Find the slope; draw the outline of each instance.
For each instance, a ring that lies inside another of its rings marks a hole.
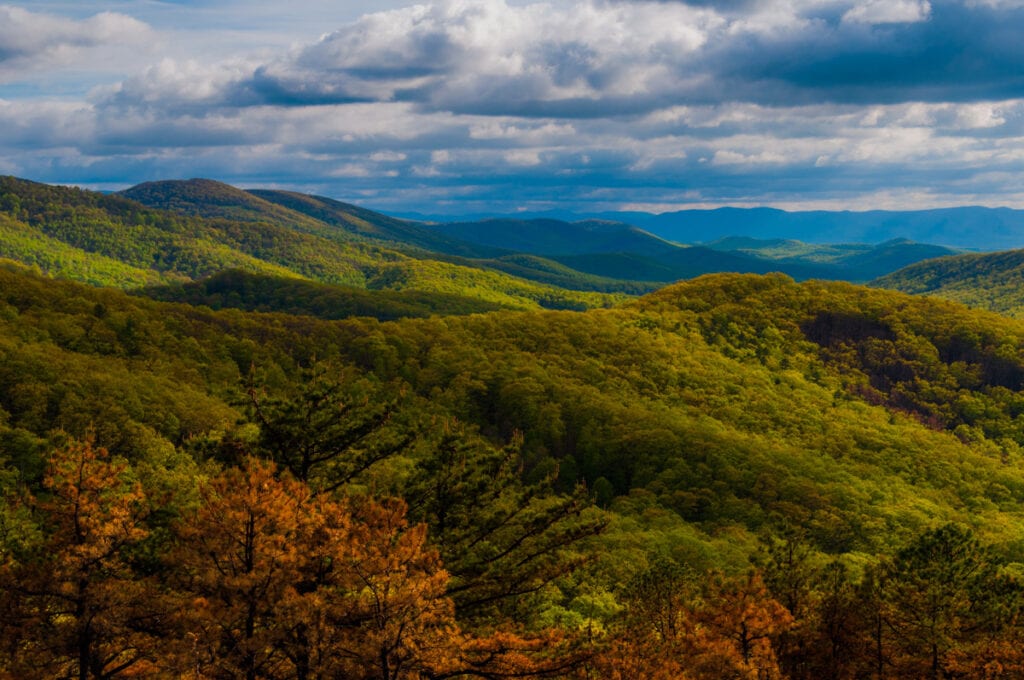
[[[230,185],[210,179],[195,178],[188,180],[165,180],[141,183],[119,193],[120,195],[153,208],[170,211],[178,214],[211,218],[220,218],[245,222],[289,223],[298,228],[314,231],[322,229],[323,225],[303,214],[272,203]]]
[[[186,214],[178,214],[143,205],[125,197],[44,185],[13,178],[0,179],[0,256],[38,265],[53,276],[75,277],[95,283],[130,286],[165,281],[195,280],[229,269],[370,289],[413,290],[476,298],[489,304],[522,309],[546,306],[576,308],[612,304],[615,299],[601,294],[571,291],[457,264],[419,260],[371,243],[339,229],[215,182],[153,183],[144,186],[147,200],[175,206]],[[185,209],[193,199],[212,202],[212,207],[202,209],[210,214],[241,214],[246,220],[193,216],[200,210]]]
[[[432,230],[458,239],[490,247],[539,255],[579,255],[583,254],[627,252],[642,255],[659,255],[673,250],[677,247],[658,237],[626,224],[592,220],[572,223],[555,220],[527,220],[494,219],[477,222],[431,224]]]
[[[917,243],[900,238],[874,245],[866,244],[811,244],[788,239],[757,239],[746,237],[729,237],[706,244],[711,249],[748,254],[782,263],[832,265],[838,274],[835,278],[857,282],[864,282],[884,275],[923,260],[957,254],[961,251],[941,246]]]
[[[968,254],[931,260],[915,264],[873,281],[872,285],[913,294],[930,295],[997,312],[1016,318],[1024,318],[1024,249],[986,254]]]
[[[445,236],[416,223],[391,217],[349,204],[324,197],[293,192],[269,190],[249,190],[251,195],[365,237],[397,245],[414,246],[430,251],[472,258],[487,258],[503,255],[507,252],[499,248],[482,247]]]
[[[779,270],[798,279],[819,278],[844,278],[849,272],[842,268],[814,262],[763,258],[758,253],[728,252],[697,246],[686,246],[670,242],[628,224],[601,220],[586,220],[572,223],[550,219],[521,220],[505,219],[492,219],[477,222],[436,224],[432,228],[451,236],[483,245],[543,256],[575,270],[596,276],[631,281],[649,281],[665,283],[713,272],[766,273]]]
[[[130,459],[186,471],[211,457],[238,455],[252,441],[254,426],[237,407],[246,374],[273,395],[300,392],[301,368],[314,362],[382,384],[401,381],[409,399],[396,424],[426,434],[449,417],[474,424],[498,443],[519,437],[523,477],[556,480],[566,490],[582,479],[616,519],[599,552],[608,579],[628,578],[632,565],[659,551],[695,568],[744,569],[761,533],[782,525],[798,526],[818,549],[832,554],[867,555],[890,550],[933,522],[951,520],[973,526],[1008,557],[1023,559],[1024,481],[1020,388],[1024,383],[1024,330],[1018,322],[944,302],[842,284],[796,283],[782,276],[715,275],[664,289],[623,308],[582,312],[508,312],[430,319],[320,321],[313,318],[189,308],[0,269],[0,454],[3,466],[31,475],[41,450],[66,436],[83,436],[93,428],[97,442]],[[374,484],[386,489],[403,479],[402,464],[377,469]]]
[[[611,293],[633,292],[639,288],[631,282],[616,282],[603,277],[567,271],[557,263],[539,258],[528,262],[513,256],[514,263],[505,259],[511,251],[466,243],[436,233],[416,224],[329,199],[288,192],[255,190],[248,192],[211,180],[195,179],[146,183],[122,192],[155,207],[168,207],[183,215],[199,215],[215,220],[225,215],[243,220],[249,230],[257,229],[296,232],[335,242],[352,251],[348,257],[357,252],[371,261],[391,261],[398,255],[409,260],[424,260],[435,264],[409,265],[421,272],[426,269],[436,270],[438,261],[457,266],[446,278],[466,280],[475,279],[473,286],[486,288],[493,281],[502,281],[493,275],[503,273],[535,282],[534,289],[547,288],[546,299],[555,299],[551,287],[584,292]],[[594,302],[579,302],[586,297],[565,293],[574,300],[570,307],[591,306]],[[471,274],[468,270],[483,270],[481,274]],[[639,290],[650,290],[651,286],[640,286]],[[535,299],[537,295],[532,291],[528,294]],[[449,287],[439,292],[451,292]]]
[[[953,247],[990,250],[1019,247],[1024,241],[1024,212],[1005,208],[960,207],[954,208],[914,211],[820,211],[790,212],[769,208],[722,208],[710,210],[687,210],[657,215],[629,215],[633,223],[664,238],[684,242],[707,241],[732,236],[742,236],[763,239],[782,238],[823,243],[878,243],[898,238],[905,238],[924,243],[935,243]]]

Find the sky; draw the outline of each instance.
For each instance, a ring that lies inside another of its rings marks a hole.
[[[0,174],[96,189],[121,189],[148,180],[208,177],[243,187],[281,188],[320,194],[388,212],[445,215],[552,210],[586,212],[769,205],[789,209],[912,209],[965,205],[1024,207],[1024,0],[303,0],[161,0],[0,2]]]

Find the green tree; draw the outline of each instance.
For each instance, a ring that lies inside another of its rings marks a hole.
[[[331,492],[341,488],[378,463],[405,451],[414,441],[415,434],[407,429],[403,431],[390,426],[404,397],[404,388],[396,384],[381,385],[328,362],[317,362],[302,371],[291,394],[269,395],[266,389],[257,387],[251,374],[248,395],[253,417],[260,428],[259,451],[316,491]]]
[[[555,493],[553,476],[529,485],[523,481],[519,438],[502,448],[496,448],[457,423],[448,422],[437,443],[431,443],[408,482],[406,493],[412,518],[426,523],[452,577],[448,591],[456,604],[460,617],[473,618],[503,612],[509,615],[526,596],[576,569],[587,559],[577,547],[582,540],[602,532],[607,521],[593,509],[587,491],[581,487],[569,495]]]
[[[990,551],[983,547],[970,530],[955,524],[947,524],[925,532],[914,542],[897,553],[888,564],[882,594],[886,619],[894,644],[893,663],[901,677],[913,676],[937,680],[950,676],[951,660],[964,654],[970,655],[973,647],[990,633],[1004,629],[1020,613],[1022,592],[1021,585],[1002,575]]]

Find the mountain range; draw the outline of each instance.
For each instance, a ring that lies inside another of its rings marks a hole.
[[[785,211],[768,207],[748,208],[727,207],[712,209],[694,209],[660,213],[634,211],[581,213],[563,211],[523,212],[510,217],[514,219],[552,219],[572,222],[598,220],[628,223],[663,238],[678,242],[699,244],[734,236],[762,239],[790,239],[819,244],[852,243],[879,243],[896,239],[903,239],[979,251],[999,250],[1024,247],[1024,211],[1015,209],[965,206],[961,207],[907,211]],[[451,216],[407,213],[406,217],[423,221],[443,223],[453,221]],[[465,219],[480,220],[496,217],[482,214]]]
[[[780,271],[800,280],[814,278],[867,281],[922,259],[953,254],[955,249],[914,243],[906,239],[893,239],[879,245],[813,246],[794,241],[747,242],[733,247],[728,240],[696,246],[667,239],[625,222],[593,219],[570,222],[553,219],[486,219],[469,222],[427,223],[398,219],[324,197],[269,190],[244,191],[209,180],[148,182],[121,193],[150,207],[211,218],[285,222],[301,230],[334,238],[342,233],[389,244],[414,257],[441,256],[455,263],[486,268],[562,286],[577,287],[584,278],[581,274],[608,279],[659,284],[718,271],[757,273]],[[611,290],[613,284],[591,280],[588,289]]]

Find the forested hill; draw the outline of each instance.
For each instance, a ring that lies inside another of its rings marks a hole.
[[[925,258],[955,253],[953,249],[897,239],[876,245],[860,243],[833,247],[792,242],[767,248],[749,244],[728,248],[728,238],[710,247],[687,245],[689,241],[706,239],[709,232],[696,232],[682,243],[669,241],[627,223],[602,220],[565,221],[552,219],[490,219],[468,222],[424,224],[398,219],[332,199],[284,191],[252,190],[247,192],[209,179],[148,182],[121,193],[150,206],[173,210],[180,214],[271,223],[347,242],[353,238],[383,244],[414,257],[445,260],[464,265],[513,274],[536,281],[579,290],[645,292],[669,282],[715,272],[768,273],[778,271],[800,280],[816,278],[863,282]],[[557,267],[568,271],[555,273]]]
[[[158,677],[250,659],[221,636],[189,632],[221,625],[289,669],[297,649],[319,663],[355,664],[340,676],[361,677],[363,665],[399,650],[438,676],[484,667],[495,677],[678,677],[711,678],[762,671],[794,678],[810,667],[822,677],[861,677],[882,653],[892,677],[922,677],[929,664],[983,670],[995,659],[1011,667],[1024,586],[1015,578],[1024,563],[1024,457],[1023,451],[1024,328],[1019,322],[941,301],[838,283],[796,283],[785,276],[713,275],[667,288],[618,308],[583,311],[508,311],[385,322],[225,311],[164,303],[40,276],[13,264],[0,270],[0,545],[0,672],[59,667],[64,652],[91,661],[116,648],[122,662]],[[871,638],[876,623],[907,626],[916,612],[906,593],[946,587],[938,658],[910,637]],[[266,589],[248,590],[248,575],[222,580],[209,555],[235,555],[234,525],[259,527],[259,551],[274,549]],[[67,596],[97,608],[112,625],[81,638],[77,613],[58,614]],[[406,599],[380,619],[364,618],[366,588]],[[313,639],[291,635],[313,615],[346,622]],[[75,533],[62,517],[75,497],[89,531]],[[848,617],[843,638],[827,645],[830,611]],[[745,653],[733,630],[758,631],[760,642]],[[262,637],[246,633],[244,611],[258,611]],[[102,569],[76,559],[105,548]],[[76,487],[72,469],[89,472],[88,485]],[[250,454],[288,472],[276,476]]]
[[[1016,318],[1024,318],[1024,249],[984,254],[968,254],[925,261],[902,269],[874,281],[872,285],[914,294],[929,295],[956,301],[975,307],[994,311]]]
[[[781,519],[804,528],[817,547],[830,553],[883,551],[937,518],[960,519],[999,540],[1012,542],[1018,530],[1003,513],[1024,510],[1024,473],[1020,472],[1020,390],[1024,382],[1024,329],[1018,322],[940,301],[842,284],[797,283],[780,276],[715,275],[665,289],[620,309],[579,312],[508,312],[385,323],[356,319],[331,322],[291,316],[199,311],[185,305],[167,305],[10,269],[1,271],[4,333],[3,442],[21,441],[19,454],[6,449],[8,465],[27,463],[46,441],[98,427],[96,442],[134,460],[171,447],[191,447],[235,430],[239,382],[253,366],[274,391],[299,377],[298,367],[314,359],[344,363],[380,382],[399,380],[445,413],[475,425],[499,442],[521,433],[526,476],[543,476],[557,469],[564,488],[584,479],[605,504],[628,506],[637,491],[695,530],[692,541],[713,543],[714,529],[729,526],[751,533]],[[882,520],[892,523],[885,533],[865,529]],[[724,564],[738,556],[721,545]]]
[[[362,236],[392,243],[421,248],[427,251],[470,258],[492,258],[510,254],[506,249],[484,247],[448,237],[434,230],[416,223],[391,217],[353,205],[324,197],[284,191],[260,190],[249,190],[250,194],[332,225],[351,231]]]
[[[296,278],[355,289],[405,291],[439,294],[439,298],[469,298],[470,304],[455,304],[450,310],[473,308],[472,300],[491,308],[581,308],[609,305],[623,297],[577,291],[509,275],[491,268],[408,255],[233,188],[213,182],[176,183],[172,201],[161,184],[141,185],[136,193],[147,200],[164,197],[158,204],[173,208],[174,212],[144,205],[126,197],[45,185],[9,177],[0,179],[0,256],[34,266],[49,274],[94,284],[133,288],[198,280],[229,269],[282,278]],[[188,208],[195,200],[201,200],[205,217]],[[583,288],[594,282],[578,275]]]

